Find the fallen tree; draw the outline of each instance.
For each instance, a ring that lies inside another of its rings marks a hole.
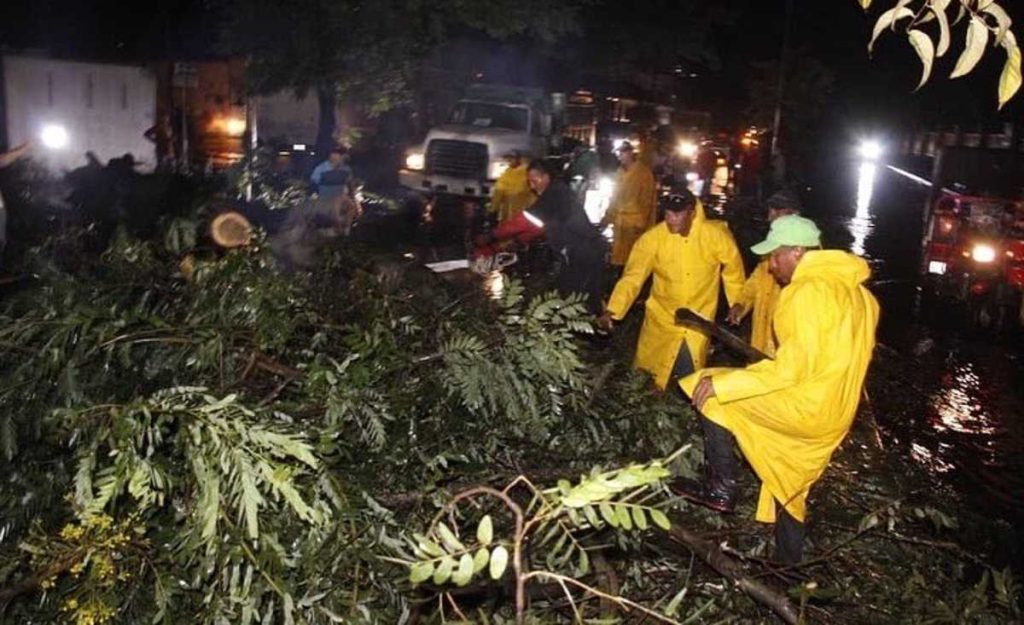
[[[629,331],[605,345],[588,342],[589,322],[580,303],[546,295],[527,298],[521,285],[509,282],[499,300],[443,286],[411,265],[368,261],[364,250],[327,249],[313,273],[282,276],[261,244],[222,253],[170,232],[203,232],[199,224],[178,218],[150,240],[119,234],[101,255],[74,247],[74,236],[51,240],[25,266],[32,280],[5,297],[0,325],[0,440],[7,483],[0,497],[0,600],[10,622],[395,623],[455,620],[489,623],[581,622],[616,615],[628,622],[693,622],[770,617],[899,623],[908,613],[928,622],[997,622],[1020,614],[1019,589],[1012,575],[985,566],[986,554],[933,548],[958,538],[951,517],[931,493],[910,490],[908,476],[927,477],[863,444],[858,435],[840,452],[812,507],[810,563],[802,568],[780,572],[763,558],[768,538],[745,508],[730,522],[675,501],[660,483],[669,472],[693,474],[699,465],[693,414],[677,399],[654,393],[645,377],[629,371]]]

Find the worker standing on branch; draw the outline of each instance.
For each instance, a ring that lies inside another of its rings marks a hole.
[[[765,257],[759,263],[745,284],[739,301],[731,307],[728,316],[728,322],[733,325],[739,325],[747,314],[753,311],[751,338],[751,346],[769,356],[774,356],[776,345],[772,330],[772,321],[781,287],[770,271],[770,257]],[[767,201],[768,217],[770,223],[785,215],[801,215],[801,206],[799,198],[791,191],[780,191],[771,196]]]
[[[621,167],[616,183],[615,194],[610,202],[608,211],[602,222],[602,229],[610,223],[613,227],[613,241],[611,257],[611,265],[619,267],[625,266],[635,242],[650,228],[655,224],[657,216],[657,186],[651,168],[639,161],[633,146],[628,142],[623,142],[617,151]]]
[[[501,222],[517,215],[534,203],[536,196],[531,190],[527,175],[527,165],[524,161],[519,151],[512,151],[507,157],[509,166],[496,182],[491,195],[490,209],[496,216],[497,220]]]
[[[776,558],[788,564],[801,561],[808,489],[823,474],[832,454],[851,427],[875,342],[879,305],[864,285],[870,274],[866,261],[847,252],[818,250],[821,233],[812,221],[792,214],[774,220],[766,240],[751,249],[760,256],[770,254],[771,272],[783,286],[774,318],[778,347],[775,360],[764,360],[743,369],[710,369],[698,372],[679,382],[700,412],[705,441],[705,469],[702,483],[679,479],[672,486],[681,495],[720,512],[733,511],[739,463],[733,452],[734,439],[762,483],[756,516],[759,521],[775,524]]]
[[[684,187],[678,186],[660,199],[659,205],[665,212],[664,222],[646,232],[634,246],[622,277],[614,288],[606,313],[596,322],[599,327],[610,330],[613,320],[623,320],[648,278],[653,275],[651,294],[646,303],[645,317],[636,352],[635,366],[653,374],[658,387],[664,389],[670,379],[675,380],[703,366],[709,341],[708,336],[674,323],[677,308],[687,307],[709,319],[715,318],[719,297],[719,281],[724,282],[726,298],[730,304],[737,301],[744,283],[745,275],[741,256],[726,223],[707,220],[701,203]]]

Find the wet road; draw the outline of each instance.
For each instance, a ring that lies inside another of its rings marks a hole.
[[[1024,349],[1019,332],[997,333],[972,329],[956,306],[921,300],[918,284],[922,214],[930,189],[884,165],[846,161],[831,168],[810,193],[809,214],[823,223],[830,246],[843,247],[868,259],[873,269],[872,287],[883,308],[878,339],[897,353],[883,351],[872,388],[875,416],[894,444],[943,480],[958,488],[972,506],[1016,523],[1024,520],[1024,365],[1021,361]]]

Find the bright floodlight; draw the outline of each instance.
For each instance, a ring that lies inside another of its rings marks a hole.
[[[872,140],[866,140],[861,143],[859,150],[860,154],[864,159],[871,160],[877,160],[883,155],[883,147],[878,141]]]
[[[63,126],[55,124],[48,124],[41,129],[40,138],[45,147],[56,150],[64,149],[69,144],[69,136],[66,130]]]

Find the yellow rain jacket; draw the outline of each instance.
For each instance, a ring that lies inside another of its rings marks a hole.
[[[725,222],[706,221],[702,204],[698,200],[694,220],[688,237],[672,234],[664,222],[649,230],[636,243],[621,278],[614,289],[607,309],[615,320],[621,320],[627,313],[647,279],[653,274],[651,294],[646,302],[644,323],[639,338],[634,365],[653,374],[658,387],[664,389],[682,344],[685,339],[696,368],[703,367],[709,337],[675,323],[675,312],[678,308],[687,307],[710,319],[715,317],[718,304],[720,275],[725,288],[726,297],[731,305],[738,300],[745,276],[741,255]]]
[[[733,432],[741,450],[762,482],[756,517],[761,522],[775,521],[775,499],[798,521],[805,521],[807,495],[812,484],[823,474],[833,452],[849,430],[856,411],[874,344],[880,306],[863,284],[871,274],[865,260],[842,251],[808,251],[797,267],[790,284],[782,290],[773,322],[779,346],[775,360],[765,360],[742,369],[708,369],[684,378],[679,385],[691,396],[700,377],[711,376],[716,393],[703,407],[704,416]]]
[[[752,346],[770,356],[774,356],[776,345],[772,329],[772,321],[780,292],[781,288],[769,270],[769,262],[767,258],[759,263],[746,282],[743,289],[738,303],[743,307],[743,317],[753,310],[751,341]]]
[[[523,164],[517,167],[510,167],[498,178],[492,191],[490,207],[491,211],[496,213],[499,223],[517,215],[533,204],[537,197],[530,188],[527,177],[527,165]]]
[[[649,167],[637,161],[628,169],[618,173],[615,194],[609,205],[607,220],[614,226],[614,237],[611,254],[611,264],[621,266],[626,264],[632,248],[641,235],[655,224],[657,215],[657,189],[653,173]]]

